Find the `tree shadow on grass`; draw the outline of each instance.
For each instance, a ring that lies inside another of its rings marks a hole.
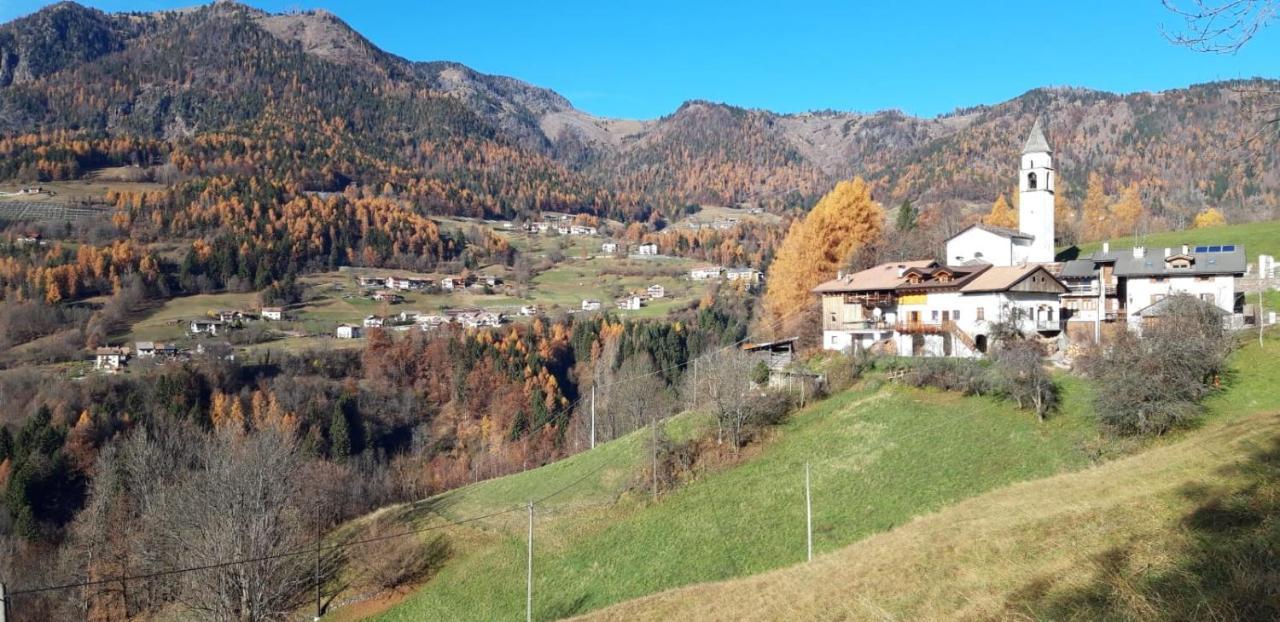
[[[1180,550],[1171,552],[1177,559],[1170,568],[1154,571],[1135,562],[1134,545],[1117,546],[1095,556],[1086,572],[1093,573],[1087,585],[1063,594],[1052,594],[1053,580],[1037,579],[1012,596],[1006,606],[1009,612],[1029,612],[1032,618],[1058,620],[1208,620],[1227,621],[1280,620],[1280,438],[1274,438],[1267,447],[1257,447],[1245,462],[1222,467],[1219,472],[1229,480],[1222,486],[1187,486],[1180,494],[1198,505],[1180,523],[1190,535],[1189,544]]]

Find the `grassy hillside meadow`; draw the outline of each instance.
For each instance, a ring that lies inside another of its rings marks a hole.
[[[537,619],[555,619],[679,585],[752,574],[800,561],[805,554],[802,487],[804,462],[811,463],[815,504],[815,548],[828,552],[956,501],[1005,484],[1084,467],[1089,461],[1085,449],[1100,444],[1085,410],[1087,386],[1067,378],[1068,407],[1064,414],[1041,426],[1028,414],[991,399],[892,387],[848,391],[804,410],[783,428],[764,452],[735,468],[711,473],[649,505],[643,488],[612,503],[639,472],[648,446],[645,432],[548,467],[458,490],[434,501],[445,517],[454,519],[518,505],[525,500],[586,476],[582,484],[551,500],[537,525]],[[434,580],[378,619],[495,619],[518,616],[523,607],[523,514],[515,513],[467,530],[455,557]],[[610,468],[591,472],[606,460]],[[600,506],[569,511],[586,503]]]
[[[1276,522],[1280,507],[1280,371],[1274,363],[1280,339],[1272,332],[1264,350],[1254,345],[1240,353],[1232,388],[1207,402],[1213,416],[1197,431],[1181,434],[1175,442],[1078,472],[1016,484],[962,502],[806,563],[739,580],[692,586],[625,603],[584,617],[591,620],[711,620],[996,619],[1095,620],[1276,619],[1280,609],[1275,589],[1280,558],[1280,534]]]
[[[971,539],[1004,551],[984,530],[1020,526],[1008,485],[1073,472],[1108,473],[1124,470],[1109,466],[1090,468],[1100,456],[1118,455],[1126,446],[1099,437],[1090,413],[1088,385],[1064,375],[1065,404],[1061,414],[1040,425],[1032,415],[995,400],[891,386],[866,386],[843,393],[799,411],[762,452],[738,466],[705,475],[650,504],[642,482],[636,492],[626,492],[647,456],[647,435],[643,432],[547,467],[453,491],[416,509],[389,509],[416,525],[512,508],[567,485],[572,487],[539,505],[535,539],[535,619],[547,620],[584,613],[672,588],[743,577],[798,564],[804,560],[803,464],[809,461],[813,475],[815,553],[829,560],[853,543],[891,537],[916,539],[918,547],[936,539],[934,535],[903,535],[951,505],[990,492],[1003,503],[964,502],[966,522],[982,528]],[[516,512],[447,530],[455,554],[441,572],[402,602],[385,601],[377,620],[517,618],[524,608],[524,512]],[[1206,430],[1171,436],[1224,438],[1247,421],[1269,426],[1272,419],[1255,417],[1280,403],[1280,370],[1261,364],[1280,349],[1280,341],[1272,334],[1264,351],[1253,342],[1237,354],[1229,390],[1210,399]],[[920,589],[873,605],[883,610],[934,614],[955,606],[954,595],[988,585],[978,569],[958,568],[964,557],[944,561],[949,549],[936,547],[917,552],[916,564],[945,566],[916,583]],[[891,591],[903,580],[899,555],[882,547],[859,563],[884,570],[884,589]],[[697,609],[689,613],[716,619],[752,618],[751,599],[736,593],[726,611]],[[1141,479],[1118,482],[1112,495],[1154,495],[1173,490],[1171,484],[1143,491]],[[676,590],[671,605],[654,603],[655,618],[688,618],[675,612],[701,598],[683,599]],[[601,612],[614,620],[648,615],[648,600]],[[757,618],[807,617],[825,606],[810,599],[808,610],[771,610]],[[1007,574],[1006,580],[1027,578],[1000,570],[1008,565],[987,555],[983,572]],[[1038,548],[1018,553],[1027,565],[1043,556]],[[335,619],[376,613],[363,607],[335,615]],[[1043,480],[1044,496],[1052,499],[1059,480]],[[700,421],[693,414],[678,420],[686,428]],[[849,605],[831,611],[870,615]],[[1060,547],[1072,539],[1064,536],[1047,541]],[[1039,539],[1026,535],[1015,542],[1034,544]],[[1171,456],[1188,450],[1184,449],[1160,449]],[[806,584],[826,583],[810,575]],[[1113,531],[1100,528],[1103,540]]]

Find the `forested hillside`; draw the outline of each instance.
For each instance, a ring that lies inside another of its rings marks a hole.
[[[64,3],[0,27],[0,126],[12,136],[40,133],[26,141],[40,154],[11,154],[32,164],[18,172],[26,179],[72,177],[113,160],[95,152],[69,153],[67,142],[106,138],[157,142],[145,163],[165,164],[169,150],[185,150],[181,173],[231,169],[297,182],[304,190],[341,190],[353,182],[392,192],[430,213],[511,217],[539,210],[583,211],[629,220],[648,221],[655,208],[672,217],[685,203],[753,203],[774,209],[809,205],[839,178],[866,177],[882,200],[912,199],[920,206],[988,203],[1013,184],[1010,166],[1034,118],[1046,117],[1066,200],[1079,204],[1089,173],[1097,173],[1110,193],[1138,182],[1155,228],[1179,227],[1205,207],[1218,207],[1230,222],[1274,218],[1280,196],[1278,135],[1255,118],[1252,91],[1275,81],[1212,83],[1158,93],[1115,94],[1071,88],[1038,89],[1001,104],[966,109],[930,120],[895,112],[781,114],[691,100],[671,115],[649,122],[593,118],[550,90],[447,62],[412,62],[381,51],[333,15],[321,11],[273,15],[231,2],[179,12],[115,15]],[[227,136],[253,143],[228,146]]]

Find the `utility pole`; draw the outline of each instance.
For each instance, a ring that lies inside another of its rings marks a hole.
[[[321,557],[321,530],[320,511],[317,506],[315,513],[315,549],[314,572],[316,611],[314,620],[319,621],[322,616],[322,595],[320,575]]]
[[[693,387],[691,393],[691,399],[690,410],[696,410],[697,406],[698,378],[698,360],[696,357],[693,361]]]
[[[656,416],[651,416],[652,442],[652,500],[656,502],[658,491],[657,451],[658,437],[657,438]]]
[[[1098,266],[1098,284],[1099,290],[1098,307],[1095,314],[1095,344],[1101,348],[1101,327],[1106,305],[1106,296],[1105,298],[1106,286],[1103,277],[1103,268],[1101,262]]]
[[[1259,344],[1260,348],[1264,348],[1264,332],[1263,330],[1265,321],[1264,300],[1264,295],[1266,288],[1266,280],[1263,280],[1258,292],[1258,319],[1257,317]]]
[[[533,586],[533,530],[534,508],[533,501],[528,501],[528,539],[527,562],[527,586],[526,609],[526,622],[532,622]]]
[[[805,489],[806,511],[807,533],[807,561],[812,561],[813,557],[813,542],[812,517],[810,479],[810,466],[807,461],[805,464]]]
[[[594,449],[596,438],[596,388],[594,382],[591,391],[591,399],[590,414],[591,418],[590,433],[590,448]]]

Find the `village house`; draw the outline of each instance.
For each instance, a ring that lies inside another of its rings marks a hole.
[[[386,283],[386,279],[382,277],[369,275],[358,275],[356,278],[357,283],[360,287],[367,288],[384,287]]]
[[[369,315],[363,318],[362,325],[365,328],[380,328],[384,326],[385,321],[382,317],[374,315]]]
[[[590,299],[586,299],[582,301],[581,306],[582,311],[595,311],[600,310],[601,304],[599,300]]]
[[[272,321],[280,321],[284,319],[284,309],[281,307],[263,307],[261,311],[261,316],[263,320]]]
[[[647,288],[646,293],[650,299],[659,299],[665,297],[665,287],[660,284],[652,284]]]
[[[1063,298],[1064,312],[1067,316],[1069,334],[1073,340],[1094,339],[1100,334],[1102,324],[1120,322],[1139,330],[1148,318],[1155,317],[1164,306],[1142,312],[1174,294],[1188,294],[1215,305],[1233,327],[1243,324],[1242,303],[1235,292],[1235,281],[1247,272],[1247,260],[1244,248],[1238,245],[1208,245],[1165,248],[1158,253],[1141,246],[1117,251],[1104,244],[1102,250],[1085,257],[1062,263],[1060,277],[1070,290]]]
[[[695,281],[719,279],[723,270],[722,266],[712,265],[694,267],[690,272],[690,278]]]
[[[39,232],[28,232],[18,236],[15,241],[20,245],[34,245],[39,246],[43,245],[43,235]]]
[[[658,255],[658,247],[656,243],[649,242],[651,243],[644,243],[639,245],[637,249],[637,255]]]
[[[876,349],[904,356],[979,356],[987,351],[992,326],[1003,321],[1026,333],[1054,336],[1062,329],[1059,297],[1068,289],[1042,265],[1000,266],[987,265],[947,266],[930,261],[886,263],[818,286],[814,291],[822,296],[823,347],[830,350]]]
[[[725,278],[730,281],[742,281],[753,285],[758,283],[762,277],[761,272],[752,268],[731,268],[725,271]]]
[[[194,319],[189,323],[188,332],[193,335],[202,334],[207,334],[211,336],[216,336],[223,330],[225,325],[223,321],[211,319]]]
[[[601,244],[601,252],[608,254],[613,254],[617,252],[619,247],[618,243],[613,241],[607,241]]]
[[[643,306],[643,297],[638,294],[633,293],[622,297],[615,301],[617,308],[621,310],[640,310]]]
[[[173,344],[169,343],[146,341],[136,341],[133,351],[135,356],[139,358],[174,358],[178,356],[179,352],[178,347]]]
[[[337,339],[356,339],[362,337],[362,331],[361,327],[345,324],[341,324],[336,328],[335,335]]]
[[[419,315],[414,319],[414,323],[422,330],[432,330],[450,322],[449,318],[443,315],[427,315]]]
[[[453,291],[459,289],[463,289],[474,283],[477,279],[473,274],[466,276],[450,276],[441,279],[441,288],[446,291]]]
[[[399,294],[386,290],[379,290],[372,295],[372,299],[376,301],[386,302],[390,304],[397,304],[403,302],[404,298]]]
[[[569,235],[596,235],[598,231],[596,227],[581,225],[572,225],[569,229]]]
[[[494,327],[502,324],[503,318],[500,314],[483,310],[477,310],[460,313],[454,319],[463,326],[467,328]]]
[[[427,289],[432,285],[433,281],[428,278],[409,277],[399,276],[390,276],[386,278],[385,285],[388,289],[406,291],[415,291]]]
[[[129,354],[128,348],[122,347],[100,347],[95,350],[95,369],[102,371],[113,372],[121,370],[127,361]]]
[[[524,316],[529,317],[537,316],[540,312],[540,308],[536,305],[525,305],[520,308],[520,315]]]
[[[419,311],[413,310],[403,310],[395,317],[399,323],[414,323],[418,317],[423,314]]]
[[[216,310],[211,316],[225,324],[239,323],[248,320],[254,319],[254,316],[239,310]]]

